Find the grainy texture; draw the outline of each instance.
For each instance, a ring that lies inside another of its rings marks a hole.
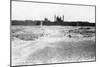
[[[89,61],[95,61],[96,44],[95,43],[95,27],[85,27],[87,26],[82,27],[78,26],[80,27],[63,26],[45,26],[41,27],[37,26],[12,26],[12,44],[12,65],[26,65],[39,64],[54,63],[71,62]]]

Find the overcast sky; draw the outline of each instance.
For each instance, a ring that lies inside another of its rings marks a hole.
[[[56,15],[60,16],[64,15],[64,20],[67,21],[84,21],[95,22],[95,7],[87,6],[82,6],[68,5],[51,4],[41,3],[36,3],[24,2],[20,2],[12,1],[12,20],[43,20],[46,16],[49,20],[53,21],[54,19],[54,15]]]

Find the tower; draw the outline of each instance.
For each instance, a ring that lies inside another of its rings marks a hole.
[[[64,16],[63,14],[62,19],[64,22]]]
[[[54,15],[54,21],[64,21],[64,15],[60,16],[58,16]]]

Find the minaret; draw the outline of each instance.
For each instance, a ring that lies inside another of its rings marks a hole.
[[[64,14],[62,18],[63,20],[64,22]]]

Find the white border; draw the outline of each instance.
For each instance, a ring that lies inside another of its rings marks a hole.
[[[1,22],[0,27],[0,67],[9,67],[10,61],[10,0],[0,0],[0,24]],[[97,24],[96,29],[97,32],[96,33],[97,39],[96,37],[97,45],[96,43],[97,47],[97,54],[96,58],[97,58],[96,62],[92,62],[78,63],[63,64],[48,65],[42,65],[36,67],[98,67],[100,66],[99,63],[100,65],[100,46],[99,42],[100,38],[99,40],[100,34],[100,29],[99,31],[100,27],[99,24],[100,26],[100,18],[99,20],[100,16],[100,4],[99,0],[35,0],[37,1],[50,2],[65,3],[80,4],[81,4],[96,5],[97,11],[96,9],[97,13],[96,11],[97,15],[96,13],[97,17],[96,15],[97,18],[95,19],[97,19],[96,26]],[[29,67],[35,67],[37,66],[26,66]]]

